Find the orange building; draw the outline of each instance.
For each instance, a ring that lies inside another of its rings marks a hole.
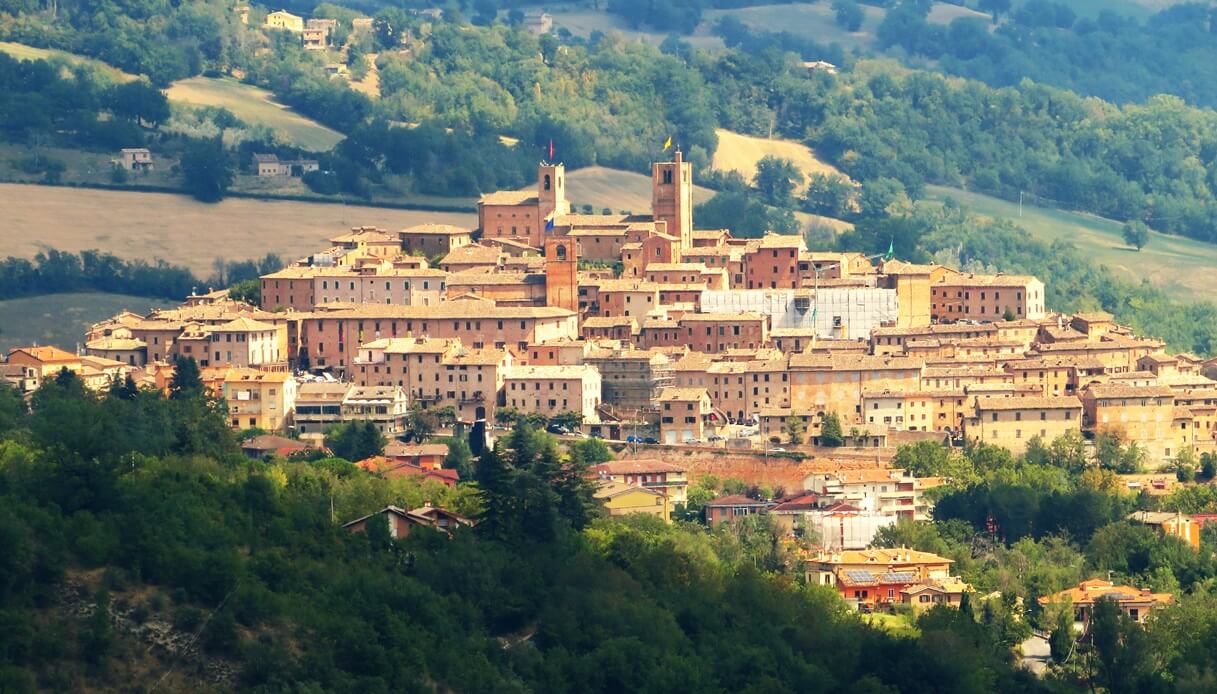
[[[992,322],[1001,320],[1005,317],[1039,319],[1045,316],[1044,283],[1035,277],[1014,275],[979,275],[971,273],[953,273],[931,285],[931,318],[937,321],[948,322],[971,320]]]
[[[546,305],[565,309],[577,313],[579,309],[578,244],[571,238],[550,238],[545,240],[545,269]]]
[[[762,239],[749,243],[743,257],[743,265],[747,289],[795,289],[801,286],[801,275],[799,269],[799,256],[807,249],[801,235],[766,234]]]

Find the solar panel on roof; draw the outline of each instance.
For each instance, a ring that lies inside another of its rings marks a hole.
[[[883,575],[881,580],[886,583],[913,582],[916,578],[915,574],[910,572],[892,572]]]
[[[853,581],[869,581],[873,580],[873,576],[869,571],[863,570],[850,570],[846,572],[848,577]]]

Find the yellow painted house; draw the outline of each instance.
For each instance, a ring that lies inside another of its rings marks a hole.
[[[599,503],[605,516],[614,517],[637,513],[653,515],[662,519],[666,522],[670,520],[671,509],[668,496],[656,490],[610,480],[603,480],[593,496]]]
[[[264,27],[268,28],[290,30],[295,33],[302,33],[304,30],[304,25],[303,18],[283,10],[271,12],[266,16]]]
[[[286,427],[288,414],[295,406],[297,383],[292,374],[285,372],[268,372],[245,368],[232,368],[226,370],[220,389],[227,405],[230,424],[233,429],[260,428],[269,431],[281,431]]]

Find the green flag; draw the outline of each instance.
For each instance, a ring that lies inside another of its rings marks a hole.
[[[883,258],[886,261],[891,260],[894,256],[894,238],[889,241],[889,247],[886,253]]]

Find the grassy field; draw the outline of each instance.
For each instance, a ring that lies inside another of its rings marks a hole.
[[[327,151],[343,138],[341,134],[299,114],[274,101],[270,92],[226,78],[194,77],[174,83],[166,92],[171,100],[179,103],[202,106],[221,106],[229,109],[239,118],[247,123],[264,125],[283,136],[291,143],[304,149],[315,151]]]
[[[597,214],[606,206],[615,212],[626,210],[635,213],[649,213],[651,206],[651,179],[647,175],[595,166],[569,171],[566,178],[567,197],[576,206],[591,204]],[[700,187],[694,187],[694,204],[699,204],[713,196],[714,191]],[[525,190],[535,190],[535,185],[530,185]]]
[[[755,174],[757,162],[765,156],[772,155],[792,161],[805,177],[820,173],[842,174],[836,167],[817,158],[816,154],[808,147],[800,143],[787,140],[763,138],[745,135],[718,128],[716,132],[718,139],[718,145],[712,161],[713,168],[726,171],[737,171],[750,181]],[[799,191],[805,190],[806,184]]]
[[[39,48],[17,43],[0,41],[0,51],[22,60],[42,60],[60,58],[72,63],[91,66],[116,81],[123,82],[134,80],[135,76],[103,62],[94,59],[55,49],[49,49]]]
[[[595,11],[580,7],[550,7],[546,10],[552,14],[555,28],[564,28],[570,31],[573,35],[586,38],[596,31],[604,33],[616,33],[632,40],[658,45],[667,37],[666,33],[631,29],[622,18],[602,11]],[[711,33],[711,24],[704,22],[691,34],[680,38],[698,48],[711,49],[720,49],[724,47],[723,41]]]
[[[847,49],[873,47],[875,40],[874,32],[885,15],[883,9],[867,5],[860,5],[865,12],[865,18],[859,32],[849,32],[835,23],[835,12],[828,1],[812,4],[805,3],[764,5],[735,9],[706,11],[704,17],[703,26],[711,26],[723,16],[731,15],[754,30],[784,32],[804,36],[823,44],[837,43]]]
[[[65,188],[0,183],[0,209],[4,210],[3,232],[0,236],[0,256],[31,256],[47,246],[68,251],[99,249],[126,259],[162,259],[191,268],[198,276],[208,276],[216,256],[231,260],[258,258],[271,251],[292,259],[323,248],[327,239],[357,225],[371,225],[394,230],[422,222],[436,222],[475,227],[475,213],[442,213],[303,202],[229,199],[215,205],[200,203],[184,195]]]
[[[1136,280],[1146,278],[1182,301],[1211,297],[1217,290],[1217,245],[1176,236],[1152,232],[1150,243],[1139,253],[1125,245],[1121,235],[1122,223],[1098,217],[1023,204],[1021,219],[1018,204],[979,194],[952,188],[926,186],[929,198],[941,200],[948,196],[974,212],[996,218],[1008,219],[1022,226],[1032,237],[1048,242],[1061,238],[1072,243],[1088,258]]]
[[[144,313],[154,308],[168,308],[177,302],[118,294],[94,293],[65,293],[0,301],[0,351],[5,353],[13,347],[34,345],[54,345],[73,351],[90,325],[124,310]]]
[[[894,636],[900,637],[917,638],[920,634],[919,629],[913,624],[909,618],[901,615],[880,613],[862,615],[863,621]]]

